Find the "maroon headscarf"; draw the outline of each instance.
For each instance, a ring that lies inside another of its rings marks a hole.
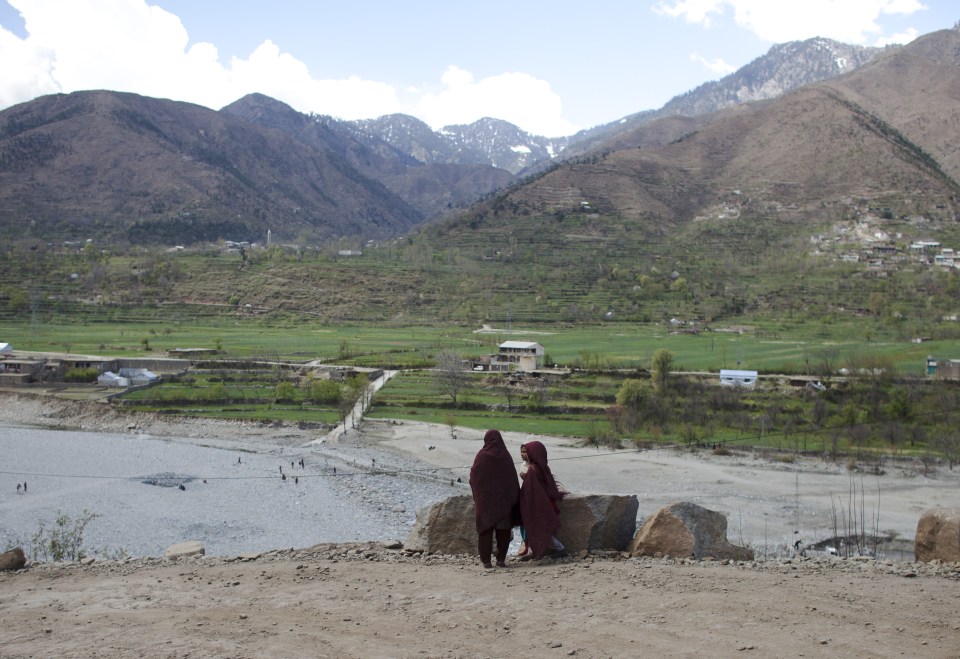
[[[476,528],[479,533],[489,531],[503,518],[509,515],[519,496],[519,488],[517,472],[511,455],[506,447],[499,431],[491,429],[487,431],[484,437],[484,445],[477,454],[470,471],[470,482],[476,510]]]
[[[524,476],[520,492],[520,505],[523,524],[526,534],[526,541],[536,558],[540,556],[549,548],[551,537],[555,536],[560,527],[560,523],[556,501],[562,498],[563,494],[558,487],[547,462],[547,452],[545,447],[539,440],[523,444],[526,450],[529,463],[529,467]]]

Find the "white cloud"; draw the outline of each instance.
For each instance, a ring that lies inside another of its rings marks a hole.
[[[691,23],[701,24],[711,28],[712,22],[711,14],[723,14],[724,5],[728,4],[723,0],[661,0],[652,8],[655,13],[675,18],[680,17]]]
[[[440,79],[445,86],[442,91],[424,93],[411,112],[436,129],[446,125],[470,123],[481,117],[492,117],[508,121],[531,133],[548,136],[567,135],[577,131],[577,127],[562,118],[562,100],[552,90],[548,83],[524,73],[507,73],[476,80],[472,74],[455,66],[449,66]]]
[[[7,30],[0,28],[0,67],[3,71],[2,83],[0,83],[0,108],[4,107],[39,96],[59,91],[59,87],[51,75],[53,53],[43,48],[32,47]]]
[[[260,92],[287,103],[299,111],[327,114],[346,119],[369,118],[396,112],[411,113],[435,127],[456,123],[469,123],[487,115],[513,122],[531,133],[550,135],[570,134],[578,128],[562,118],[561,101],[546,82],[522,73],[506,73],[474,81],[472,74],[452,66],[443,73],[437,92],[404,90],[406,102],[401,102],[396,88],[389,84],[352,77],[336,80],[315,78],[308,66],[266,39],[246,59],[234,58],[226,65],[220,61],[216,46],[208,43],[190,43],[188,33],[177,16],[142,0],[7,0],[24,17],[26,39],[0,28],[0,108],[44,94],[92,89],[107,89],[193,102],[216,109],[252,92]]]
[[[911,28],[900,33],[896,33],[886,37],[882,37],[878,39],[871,45],[880,47],[892,44],[906,44],[912,42],[919,35],[918,30]]]
[[[878,20],[882,15],[897,14],[909,15],[927,8],[918,0],[660,0],[653,8],[656,13],[709,27],[713,25],[716,18],[731,11],[736,24],[768,42],[776,43],[821,36],[849,43],[865,44],[870,41],[892,43],[894,35],[885,36]]]
[[[703,66],[714,73],[723,76],[727,75],[735,71],[738,68],[730,64],[719,58],[709,60],[696,51],[690,54],[690,60]]]

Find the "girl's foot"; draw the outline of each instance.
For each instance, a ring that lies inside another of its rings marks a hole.
[[[517,553],[517,556],[520,557],[527,555],[530,551],[528,546],[524,542],[520,547]]]

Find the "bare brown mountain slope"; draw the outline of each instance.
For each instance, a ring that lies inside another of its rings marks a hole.
[[[225,107],[220,111],[251,123],[280,130],[311,147],[336,154],[369,179],[380,182],[425,217],[437,216],[451,207],[467,205],[492,190],[505,186],[513,178],[509,171],[480,163],[425,163],[389,144],[372,136],[360,140],[356,135],[357,128],[353,123],[326,117],[309,116],[298,112],[284,103],[260,94],[250,94]],[[422,130],[426,132],[430,129],[423,123]],[[428,134],[436,139],[432,131]]]
[[[346,235],[386,236],[399,234],[421,219],[420,215],[379,183],[367,179],[337,155],[307,146],[278,130],[263,128],[196,105],[115,92],[97,91],[43,97],[0,112],[0,224],[27,228],[28,234],[49,238],[127,239],[133,242],[188,242],[221,238],[237,240],[264,240],[269,228],[278,239],[307,235],[319,238]]]
[[[956,180],[960,180],[960,30],[951,28],[922,36],[905,48],[883,54],[862,68],[846,76],[824,83],[898,128],[906,138],[921,146]]]
[[[897,50],[843,79],[804,88],[772,102],[733,108],[714,115],[710,122],[665,145],[655,144],[656,122],[622,137],[607,150],[558,167],[529,184],[512,190],[502,205],[523,214],[580,211],[587,207],[601,214],[647,221],[650,229],[682,224],[701,216],[717,216],[724,205],[735,205],[739,214],[829,221],[853,206],[881,206],[899,214],[922,214],[953,219],[958,208],[960,172],[955,167],[960,129],[957,89],[960,85],[960,68],[955,63],[960,45],[960,32],[949,31],[928,36],[916,46]],[[676,132],[679,123],[670,118],[667,133]]]

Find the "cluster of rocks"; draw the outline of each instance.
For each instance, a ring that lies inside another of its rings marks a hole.
[[[18,569],[25,569],[56,572],[80,570],[98,573],[123,575],[172,564],[210,567],[221,565],[245,563],[294,562],[299,566],[323,562],[342,563],[376,562],[425,567],[444,564],[472,568],[478,568],[478,559],[475,552],[460,554],[437,554],[406,547],[398,541],[386,543],[326,543],[307,548],[276,550],[232,556],[212,557],[198,553],[166,557],[149,557],[63,563],[31,563]],[[541,567],[560,565],[587,567],[592,564],[615,561],[632,563],[639,569],[676,566],[686,569],[757,570],[801,577],[807,574],[847,574],[892,575],[907,578],[931,578],[948,579],[960,582],[960,563],[878,561],[863,557],[852,558],[826,557],[741,561],[670,557],[632,556],[627,551],[583,551],[564,559],[545,559],[534,565]]]
[[[752,560],[755,554],[751,549],[731,544],[726,538],[727,520],[722,514],[688,502],[677,502],[659,510],[637,531],[636,521],[639,504],[637,497],[630,495],[575,495],[566,497],[560,503],[562,525],[558,537],[570,553],[610,550],[627,552],[630,556],[669,556],[698,559],[711,558],[715,560]],[[456,554],[475,552],[477,538],[473,499],[468,496],[454,496],[417,511],[417,521],[406,541],[407,547],[431,553]]]
[[[869,557],[799,557],[757,561],[751,549],[731,544],[726,537],[726,519],[722,514],[688,502],[676,502],[657,511],[637,531],[636,522],[638,503],[636,496],[588,495],[567,497],[561,504],[564,525],[559,536],[571,555],[566,558],[541,560],[548,563],[608,560],[632,560],[650,565],[656,562],[703,567],[729,566],[738,569],[757,569],[800,574],[834,571],[899,575],[905,577],[936,577],[960,580],[960,510],[933,509],[925,513],[918,524],[916,562],[879,561]],[[204,565],[256,561],[369,561],[402,563],[475,565],[477,540],[472,496],[454,496],[417,510],[416,523],[405,542],[327,543],[308,548],[249,553],[231,557],[207,557],[202,542],[188,542],[170,546],[162,557],[96,562],[92,558],[65,567],[96,567],[112,571],[126,571],[146,568],[171,561],[202,561]],[[26,563],[22,549],[17,548],[0,555],[0,570],[55,567],[64,568],[65,564]]]
[[[727,538],[727,521],[725,515],[690,502],[679,501],[659,509],[645,521],[640,529],[636,529],[637,500],[635,496],[611,495],[566,496],[560,503],[562,524],[558,537],[571,554],[607,550],[626,552],[627,556],[673,557],[682,559],[742,562],[752,562],[755,557],[753,549],[732,544]],[[474,552],[477,536],[474,526],[474,504],[470,496],[454,496],[417,511],[416,525],[406,540],[406,547],[430,553],[456,554]],[[915,557],[918,562],[960,563],[960,509],[932,509],[924,513],[918,522],[915,544]],[[857,557],[874,562],[871,557]]]

